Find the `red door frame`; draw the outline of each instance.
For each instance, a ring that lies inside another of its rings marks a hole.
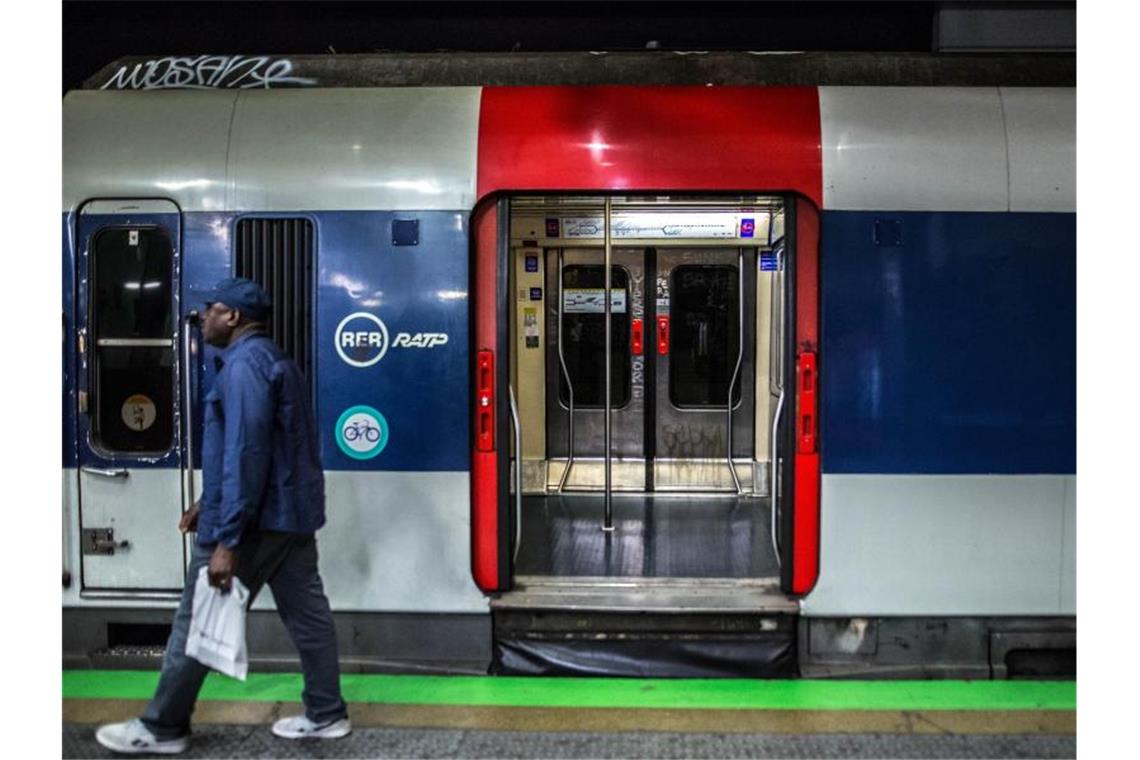
[[[792,571],[784,589],[800,595],[810,590],[818,574],[819,526],[818,370],[819,209],[823,195],[818,90],[804,87],[649,87],[645,86],[483,88],[479,127],[477,189],[479,199],[472,217],[472,469],[471,473],[472,577],[485,592],[505,590],[510,586],[511,516],[506,499],[508,452],[507,362],[505,268],[499,258],[506,256],[503,199],[514,193],[752,193],[793,194],[796,332],[795,451],[792,484],[792,550],[781,553],[792,560]]]

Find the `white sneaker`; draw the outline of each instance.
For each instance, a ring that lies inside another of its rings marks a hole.
[[[103,746],[115,752],[129,754],[176,754],[184,752],[188,746],[188,737],[185,736],[169,740],[158,740],[138,718],[123,723],[109,724],[100,727],[96,733],[96,739]]]
[[[272,727],[272,733],[279,737],[290,739],[312,738],[329,739],[341,738],[349,734],[352,730],[350,721],[347,717],[321,724],[315,723],[302,714],[277,720]]]

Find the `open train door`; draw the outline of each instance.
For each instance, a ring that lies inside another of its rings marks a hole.
[[[506,240],[503,236],[507,228],[507,203],[505,199],[492,198],[483,202],[474,212],[471,226],[473,246],[472,287],[473,346],[472,357],[472,458],[471,481],[472,577],[483,592],[505,591],[510,588],[517,516],[514,512],[509,481],[511,448],[509,436],[511,430],[508,347]]]
[[[775,247],[772,306],[779,316],[775,318],[769,381],[773,426],[771,431],[773,538],[780,561],[781,590],[794,595],[805,595],[815,584],[819,569],[820,454],[819,417],[819,213],[815,205],[803,197],[793,197],[788,200],[784,245]]]
[[[476,186],[477,205],[472,217],[472,433],[472,574],[477,585],[487,593],[510,589],[518,503],[511,498],[510,462],[512,439],[508,341],[508,305],[516,295],[508,292],[508,197],[527,193],[632,196],[762,194],[788,198],[785,345],[788,357],[782,377],[786,403],[775,431],[779,469],[776,537],[780,544],[782,590],[793,595],[807,594],[818,576],[820,471],[818,374],[822,368],[818,337],[818,278],[819,209],[823,202],[823,172],[819,91],[814,87],[718,87],[555,86],[551,87],[484,87],[481,95]]]
[[[780,587],[786,594],[805,595],[815,583],[819,566],[819,503],[820,495],[818,326],[819,322],[818,208],[802,196],[787,196],[784,240],[772,257],[762,257],[759,265],[772,267],[772,325],[778,325],[779,335],[773,335],[769,382],[772,426],[769,441],[773,527],[771,538],[780,559]],[[503,197],[486,199],[473,213],[472,329],[472,573],[477,585],[485,592],[499,592],[511,589],[520,508],[518,469],[511,466],[515,432],[509,370],[508,261],[509,247],[505,232],[508,226],[509,202]]]

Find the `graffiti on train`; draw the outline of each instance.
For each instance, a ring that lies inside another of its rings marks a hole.
[[[306,86],[317,85],[317,79],[293,76],[294,63],[289,59],[270,56],[240,56],[201,55],[192,57],[166,57],[121,65],[100,89],[152,90],[159,89],[241,89]]]

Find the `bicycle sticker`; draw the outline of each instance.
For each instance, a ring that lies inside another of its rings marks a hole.
[[[339,448],[349,457],[360,460],[365,460],[375,457],[385,448],[388,441],[388,424],[384,416],[374,408],[364,405],[358,405],[350,408],[341,414],[336,424],[335,435]]]

